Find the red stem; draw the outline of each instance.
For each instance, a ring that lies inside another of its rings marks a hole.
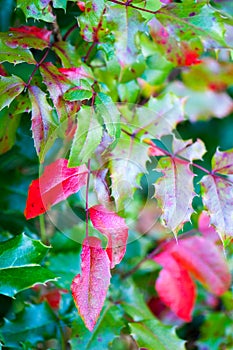
[[[122,2],[117,0],[107,0],[109,1],[116,4],[122,5],[128,7],[129,7],[145,12],[153,14],[155,14],[159,11],[155,11],[144,8],[139,7],[132,4],[131,1]]]
[[[25,88],[28,88],[30,84],[33,77],[39,68],[46,58],[49,53],[52,46],[51,43],[49,46],[42,57],[39,62],[36,63],[35,67],[30,76],[27,83],[25,84]]]
[[[63,41],[66,41],[67,37],[77,28],[78,28],[78,24],[76,23],[64,34],[63,39]]]

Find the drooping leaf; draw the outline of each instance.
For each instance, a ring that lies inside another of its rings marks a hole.
[[[110,262],[106,251],[101,246],[101,241],[95,237],[89,237],[84,240],[81,256],[81,264],[82,272],[75,277],[71,286],[72,294],[80,315],[82,318],[87,328],[91,331],[94,329],[96,323],[105,301],[106,296],[110,282]]]
[[[92,107],[85,107],[83,106],[80,110],[78,114],[78,127],[74,136],[71,150],[69,160],[69,166],[76,166],[84,163],[88,161],[88,159],[92,157],[97,147],[100,143],[102,138],[103,130],[102,126],[98,122],[96,114]]]
[[[52,12],[52,8],[48,0],[42,1],[44,0],[37,0],[33,2],[29,0],[17,0],[17,8],[21,9],[25,15],[26,19],[31,18],[33,18],[37,20],[41,20],[47,22],[54,22],[55,18],[55,17]]]
[[[163,246],[163,251],[153,258],[155,261],[163,267],[156,282],[155,287],[162,301],[175,312],[175,314],[186,321],[191,321],[191,315],[195,301],[195,286],[190,276],[190,274],[203,284],[212,293],[216,295],[221,295],[227,291],[231,283],[231,276],[226,262],[221,252],[213,242],[202,237],[192,237],[180,239],[178,245],[175,241]]]
[[[111,264],[111,268],[114,268],[116,264],[119,264],[125,254],[128,235],[128,228],[126,224],[124,219],[119,216],[115,213],[107,209],[102,205],[96,205],[88,209],[91,221],[94,227],[108,238],[108,242],[106,251],[108,254]]]
[[[21,47],[24,49],[33,48],[37,49],[42,50],[48,47],[50,41],[50,37],[52,32],[44,28],[40,28],[33,26],[20,26],[22,27],[15,28],[11,27],[10,32],[0,33],[0,39],[8,46],[14,49],[14,48]]]
[[[94,189],[96,193],[98,200],[98,202],[107,207],[110,203],[111,202],[110,195],[110,190],[107,183],[106,177],[108,170],[109,169],[105,169],[101,170],[98,170],[94,175]]]
[[[32,53],[28,49],[24,49],[19,47],[15,48],[12,48],[8,46],[1,40],[0,41],[0,63],[5,62],[9,62],[15,64],[25,62],[29,64],[36,64],[36,62],[33,57]]]
[[[47,303],[43,303],[36,305],[27,305],[24,310],[17,314],[16,318],[12,320],[10,319],[6,319],[3,325],[0,329],[3,337],[4,343],[6,347],[14,349],[18,349],[22,348],[22,343],[26,341],[30,342],[31,346],[37,346],[38,342],[44,341],[44,339],[49,339],[53,336],[56,331],[57,325],[57,319],[54,313],[50,308]]]
[[[13,75],[9,77],[0,76],[0,88],[1,92],[0,101],[0,110],[7,106],[9,107],[10,104],[15,98],[17,96],[23,91],[25,84],[22,79],[16,76]]]
[[[58,41],[53,44],[52,49],[60,59],[64,68],[65,66],[67,70],[68,67],[75,67],[79,61],[80,58],[76,49],[75,46],[71,45],[71,43],[64,41]]]
[[[202,141],[198,140],[194,143],[188,141],[184,141],[174,138],[173,145],[173,153],[176,157],[162,157],[159,161],[156,169],[162,172],[163,176],[159,178],[155,184],[155,197],[163,211],[162,218],[168,228],[176,234],[186,221],[190,221],[190,216],[193,212],[192,201],[195,195],[194,191],[193,182],[194,175],[190,168],[189,162],[191,162],[195,159],[201,159],[204,153],[206,152],[205,147]],[[182,158],[189,160],[183,162]]]
[[[65,199],[72,194],[78,192],[80,188],[86,184],[87,178],[87,169],[85,165],[79,167],[73,168],[68,168],[68,160],[61,158],[56,160],[56,161],[45,167],[44,171],[40,178],[33,180],[29,188],[28,196],[25,211],[25,215],[27,219],[29,219],[39,215],[47,211],[53,205]]]
[[[140,175],[147,172],[146,167],[146,162],[149,161],[148,152],[148,147],[141,143],[137,141],[134,137],[130,137],[126,134],[122,133],[120,141],[111,153],[111,155],[109,159],[110,163],[111,176],[112,186],[111,185],[112,194],[115,200],[118,209],[122,209],[125,204],[127,200],[131,200],[135,189],[139,187],[140,179]]]
[[[35,86],[30,86],[28,89],[30,99],[32,107],[32,132],[34,140],[35,148],[41,162],[43,160],[46,143],[51,135],[51,131],[53,130],[52,115],[52,108],[49,104],[47,100],[46,95],[39,87]]]
[[[187,322],[190,322],[192,318],[192,313],[194,306],[196,295],[196,290],[195,285],[190,276],[189,272],[170,255],[169,252],[163,252],[155,257],[154,260],[164,268],[160,273],[155,283],[155,287],[160,297],[164,304],[168,306],[176,315]]]
[[[17,293],[32,286],[37,283],[44,283],[51,280],[54,280],[55,275],[50,271],[45,268],[42,268],[39,264],[42,260],[50,248],[45,246],[39,241],[33,240],[25,235],[21,234],[9,240],[0,243],[0,278],[1,280],[0,293],[12,297]]]
[[[169,350],[174,349],[181,350],[185,349],[184,345],[184,341],[180,340],[177,335],[176,337],[175,331],[172,327],[163,325],[162,323],[155,319],[151,320],[147,320],[140,322],[130,323],[129,326],[131,330],[131,334],[141,348],[145,348],[148,350],[156,350],[154,349]]]
[[[115,336],[120,334],[121,329],[124,325],[124,321],[123,317],[122,312],[117,306],[110,303],[106,303],[106,306],[104,306],[99,318],[93,331],[91,332],[84,326],[82,320],[78,319],[73,322],[72,327],[73,335],[71,341],[72,348],[77,349],[84,346],[88,350],[101,348],[106,350],[112,341]]]

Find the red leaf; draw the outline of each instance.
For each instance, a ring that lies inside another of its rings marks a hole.
[[[88,67],[84,66],[68,68],[58,68],[59,72],[65,75],[69,80],[73,82],[74,81],[80,79],[86,79],[84,78],[94,79],[90,72],[89,73]]]
[[[88,329],[92,331],[96,323],[104,303],[110,282],[110,262],[106,251],[101,246],[101,241],[95,237],[89,237],[84,240],[81,256],[81,275],[79,274],[75,277],[71,285],[72,294],[79,313]]]
[[[156,281],[155,287],[161,299],[176,315],[182,319],[187,322],[191,321],[191,316],[194,306],[196,294],[195,286],[188,272],[168,253],[164,252],[156,256],[154,259],[157,263],[164,267]]]
[[[26,218],[29,219],[37,216],[47,211],[53,205],[65,199],[72,194],[77,192],[81,187],[86,185],[87,179],[87,169],[85,165],[80,165],[82,166],[72,168],[68,168],[68,160],[61,158],[50,164],[51,165],[46,166],[43,174],[39,179],[33,180],[29,188],[28,196],[26,205],[25,214]]]
[[[198,229],[205,238],[215,242],[219,240],[219,237],[216,231],[213,226],[210,225],[210,218],[204,210],[200,215],[198,219]]]
[[[17,28],[12,27],[11,26],[10,31],[27,34],[27,35],[31,36],[36,37],[45,41],[49,43],[52,31],[50,31],[44,28],[40,28],[35,26],[21,26]]]
[[[46,300],[52,309],[57,310],[59,309],[61,300],[61,294],[63,293],[67,293],[69,292],[65,289],[60,289],[56,288],[48,291],[47,292],[42,294],[40,298],[40,301],[42,301]]]
[[[128,228],[126,224],[124,219],[119,216],[115,213],[107,209],[101,205],[96,205],[89,209],[90,218],[94,227],[104,235],[108,238],[108,243],[106,251],[107,251],[111,264],[111,268],[112,268],[121,261],[124,256],[126,250],[126,246],[128,235]]]

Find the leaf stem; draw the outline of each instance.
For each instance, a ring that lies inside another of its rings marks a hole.
[[[69,29],[68,30],[63,36],[63,41],[66,41],[67,37],[77,28],[78,28],[78,24],[76,23]]]
[[[89,234],[88,229],[89,212],[89,205],[88,201],[89,189],[90,178],[91,170],[91,159],[88,159],[88,167],[87,165],[88,171],[87,179],[86,192],[86,205],[85,209],[86,213],[86,238],[87,238]]]
[[[39,216],[40,230],[41,237],[41,241],[46,244],[47,243],[47,239],[46,232],[45,223],[44,214],[43,214]]]
[[[130,7],[138,10],[141,11],[153,14],[156,14],[158,11],[159,10],[155,11],[144,8],[136,6],[131,3],[133,1],[120,2],[122,1],[114,0],[107,0],[109,1],[116,4],[121,5],[128,7]]]

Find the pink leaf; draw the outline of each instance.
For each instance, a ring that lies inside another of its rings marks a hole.
[[[210,240],[214,242],[218,241],[219,238],[217,233],[213,226],[210,225],[210,218],[206,212],[204,210],[200,215],[198,219],[198,229],[200,232],[205,238]]]
[[[155,257],[154,260],[164,268],[160,273],[158,278],[157,278],[155,287],[161,299],[176,315],[182,319],[187,322],[191,321],[191,316],[194,306],[196,294],[195,286],[188,272],[167,252],[163,252]]]
[[[126,250],[126,246],[128,235],[128,228],[126,224],[124,219],[119,216],[115,213],[107,209],[101,205],[96,205],[89,209],[90,218],[94,227],[98,230],[108,238],[108,243],[106,251],[107,251],[111,264],[111,268],[112,268],[121,261],[124,256]]]
[[[110,262],[106,251],[101,246],[101,241],[95,237],[89,237],[84,240],[81,256],[81,275],[79,274],[75,277],[71,285],[72,294],[79,313],[88,329],[92,331],[96,323],[104,303],[110,282]]]
[[[11,31],[19,33],[26,34],[29,36],[32,36],[43,40],[49,43],[51,34],[52,34],[52,31],[50,31],[44,28],[39,28],[35,26],[21,26],[17,28],[11,27],[10,29]]]
[[[39,179],[33,180],[29,188],[28,196],[26,205],[25,214],[26,218],[29,219],[37,216],[47,211],[53,205],[65,199],[72,194],[77,192],[81,187],[86,185],[87,177],[87,169],[85,165],[80,165],[82,166],[72,168],[68,168],[68,160],[61,158],[50,164],[51,165],[46,166],[43,174]]]

